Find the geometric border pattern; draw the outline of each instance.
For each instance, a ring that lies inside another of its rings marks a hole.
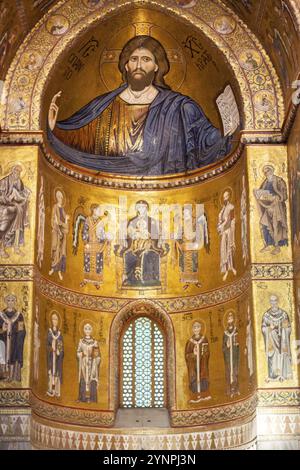
[[[282,279],[287,280],[292,280],[294,271],[293,265],[292,263],[264,264],[252,264],[251,270],[252,280],[278,280]]]
[[[153,432],[131,430],[127,433],[116,430],[113,432],[93,432],[89,429],[80,430],[73,428],[65,428],[53,427],[49,425],[47,421],[41,420],[32,415],[31,441],[34,447],[43,449],[82,450],[178,450],[192,450],[256,449],[256,421],[255,416],[245,421],[241,424],[215,430],[207,430],[203,431],[195,430],[174,432],[172,429],[163,429],[159,428]]]

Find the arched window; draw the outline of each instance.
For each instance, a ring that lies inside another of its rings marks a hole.
[[[127,325],[121,339],[121,407],[126,408],[162,408],[166,406],[165,391],[166,387],[165,360],[165,337],[159,324],[147,317],[137,317]]]

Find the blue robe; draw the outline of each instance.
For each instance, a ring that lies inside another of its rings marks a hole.
[[[157,88],[159,93],[150,105],[144,128],[143,139],[143,151],[130,153],[124,156],[111,157],[86,153],[75,149],[65,144],[60,140],[48,129],[48,139],[57,153],[70,163],[103,172],[133,175],[143,175],[147,176],[177,173],[195,169],[212,163],[222,158],[231,151],[231,137],[223,137],[220,131],[211,124],[198,104],[190,98],[173,91],[162,88]],[[66,131],[73,131],[85,126],[98,117],[127,86],[127,84],[111,92],[96,98],[69,118],[56,124],[57,128]]]

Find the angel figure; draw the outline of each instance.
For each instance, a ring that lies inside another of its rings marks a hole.
[[[210,244],[208,226],[207,217],[205,213],[194,215],[192,205],[187,205],[184,209],[184,230],[181,236],[177,237],[175,244],[176,253],[178,258],[178,262],[180,271],[180,280],[184,285],[184,290],[188,289],[190,285],[194,284],[198,287],[201,287],[200,276],[199,255],[201,248],[205,247],[206,250],[209,254],[210,248]]]
[[[108,263],[110,256],[111,240],[106,228],[106,226],[109,220],[109,214],[106,210],[101,217],[101,207],[96,204],[92,204],[90,208],[90,215],[86,216],[82,207],[77,208],[74,215],[73,224],[73,254],[77,255],[78,251],[80,235],[79,236],[80,230],[84,246],[84,278],[80,286],[83,287],[88,283],[92,283],[98,290],[104,281],[103,274],[105,256]]]

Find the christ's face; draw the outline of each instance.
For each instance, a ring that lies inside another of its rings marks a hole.
[[[143,48],[137,48],[131,55],[125,67],[127,74],[127,79],[129,84],[133,90],[142,90],[148,86],[153,82],[155,74],[158,70],[158,66],[156,63],[155,58],[151,51],[147,49]]]

